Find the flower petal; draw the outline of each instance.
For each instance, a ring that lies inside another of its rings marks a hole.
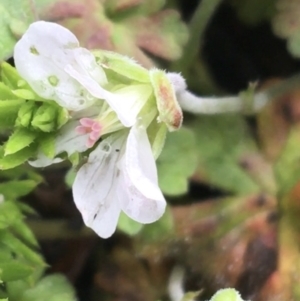
[[[90,154],[88,162],[81,167],[76,176],[73,186],[73,191],[74,201],[78,209],[81,213],[85,224],[90,227],[102,237],[107,237],[111,235],[115,229],[120,211],[120,207],[116,195],[116,187],[118,180],[118,174],[117,163],[122,153],[118,151],[124,145],[126,136],[112,135],[101,142],[95,150]]]
[[[78,64],[74,66],[78,68],[78,70],[87,75],[90,76],[100,84],[101,86],[107,84],[107,78],[103,68],[98,65],[94,56],[90,51],[84,48],[76,48],[78,49],[74,49],[74,56],[77,63]]]
[[[122,195],[118,194],[120,201],[122,210],[133,219],[142,223],[150,223],[156,221],[163,215],[166,206],[166,202],[162,193],[158,186],[157,171],[151,148],[145,128],[143,126],[135,125],[130,131],[127,141],[124,159],[121,163],[122,173],[122,178],[119,185],[125,185],[122,190],[127,191],[127,195]]]
[[[158,220],[163,214],[165,210],[166,204],[163,198],[160,200],[151,199],[146,197],[133,185],[127,173],[121,173],[117,194],[120,204],[121,208],[129,217],[138,222],[145,224],[154,222]]]
[[[83,134],[79,134],[76,130],[77,125],[78,127],[78,120],[71,120],[65,125],[61,128],[56,138],[55,143],[55,153],[56,155],[61,153],[65,151],[67,152],[69,156],[76,152],[83,152],[87,150],[88,148],[86,144],[87,141],[89,136],[89,133]]]
[[[102,88],[100,84],[92,78],[80,72],[70,65],[67,65],[65,69],[66,72],[80,83],[93,96],[100,99],[104,99],[116,113],[119,119],[125,127],[129,127],[133,126],[136,122],[137,116],[140,111],[142,107],[146,102],[148,98],[151,94],[151,87],[147,85],[138,85],[124,88],[112,93]]]
[[[75,80],[64,71],[64,66],[75,61],[74,52],[79,46],[78,40],[69,30],[57,24],[49,22],[39,21],[32,24],[23,36],[17,43],[14,50],[14,55],[15,65],[19,73],[29,84],[38,95],[46,99],[54,100],[60,105],[69,110],[80,110],[92,104],[95,99]]]
[[[63,161],[63,159],[59,158],[50,158],[46,157],[43,153],[39,153],[36,160],[30,161],[28,161],[29,164],[34,167],[37,168],[45,167],[54,164],[59,163]]]
[[[103,238],[107,238],[111,236],[115,232],[121,211],[119,203],[117,199],[116,192],[116,185],[113,185],[112,188],[106,198],[104,204],[99,206],[96,210],[92,220],[85,222],[87,226],[93,229],[99,236]]]

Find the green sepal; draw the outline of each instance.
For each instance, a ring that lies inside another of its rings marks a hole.
[[[18,99],[14,99],[10,100],[4,100],[0,101],[0,127],[4,128],[9,127],[13,127],[17,118],[18,114],[18,112],[20,108],[24,102],[24,100]]]
[[[179,129],[182,123],[183,117],[182,111],[177,101],[175,91],[172,84],[163,70],[154,69],[149,71],[152,87],[153,85],[154,92],[159,113],[159,117],[160,121],[165,123],[170,131],[173,131]]]
[[[73,166],[79,166],[80,164],[80,162],[82,158],[80,153],[79,152],[75,152],[71,154],[68,158],[72,165]]]
[[[150,82],[148,70],[144,68],[137,63],[133,60],[128,57],[118,54],[114,52],[105,51],[101,51],[97,50],[92,52],[95,56],[98,64],[105,69],[109,69],[131,80],[144,83],[148,83]]]
[[[29,146],[35,139],[37,134],[34,132],[28,129],[24,128],[17,128],[9,138],[4,147],[5,151],[4,157],[5,156],[10,155],[15,153]]]
[[[75,180],[76,176],[77,173],[76,168],[72,167],[74,168],[70,168],[67,173],[65,177],[65,181],[66,185],[70,188],[72,188],[73,184]]]
[[[8,59],[13,53],[13,49],[17,41],[25,31],[30,23],[34,22],[36,20],[35,13],[35,9],[30,1],[20,0],[0,0],[0,13],[1,17],[0,22],[0,34],[1,38],[0,51],[0,61]]]
[[[66,124],[70,117],[68,110],[64,108],[60,107],[57,106],[58,112],[57,111],[56,124],[56,129],[62,128],[61,127],[65,124]]]
[[[28,147],[26,147],[15,153],[4,157],[4,150],[3,146],[0,150],[0,169],[4,170],[7,169],[13,168],[22,164],[27,161],[31,158],[35,157],[37,150],[37,145],[33,143]]]
[[[165,143],[167,132],[167,128],[165,124],[163,123],[159,123],[154,120],[147,129],[147,132],[148,136],[151,146],[153,155],[155,159],[157,159],[161,153],[162,150]]]

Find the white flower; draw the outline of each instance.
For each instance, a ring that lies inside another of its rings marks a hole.
[[[104,88],[108,84],[106,75],[102,67],[98,65],[92,53],[86,49],[79,47],[79,43],[76,37],[67,29],[57,24],[43,21],[39,21],[32,24],[15,46],[14,53],[15,66],[20,75],[25,79],[36,93],[43,98],[53,100],[66,109],[73,111],[78,111],[86,108],[92,105],[99,99],[105,100],[116,113],[123,125],[127,127],[134,125],[138,114],[145,103],[138,101],[130,94],[132,89],[127,90],[127,87],[111,92]]]
[[[116,228],[120,212],[123,211],[134,220],[141,223],[151,223],[159,219],[164,214],[166,203],[158,184],[157,173],[153,152],[157,158],[162,148],[167,129],[172,130],[178,129],[182,122],[182,112],[177,102],[174,87],[164,71],[155,69],[148,71],[119,56],[105,54],[103,61],[100,54],[95,60],[94,55],[86,49],[79,47],[79,42],[69,30],[55,23],[40,21],[32,24],[15,47],[14,55],[16,68],[22,77],[43,100],[53,100],[69,111],[70,119],[56,134],[54,158],[48,158],[40,152],[36,161],[29,162],[34,166],[39,167],[46,166],[62,160],[57,156],[65,152],[69,157],[76,152],[86,154],[88,149],[96,147],[89,155],[87,163],[80,167],[73,185],[74,200],[83,217],[85,224],[90,227],[100,236],[104,238],[111,236]],[[99,143],[99,138],[105,138]]]
[[[73,187],[73,194],[75,203],[82,215],[86,225],[90,227],[101,237],[106,238],[110,236],[114,233],[121,210],[134,220],[141,223],[151,223],[157,220],[161,217],[165,210],[166,203],[161,191],[158,186],[157,173],[156,167],[151,148],[145,128],[140,125],[134,125],[130,131],[126,130],[121,133],[114,134],[103,140],[98,146],[90,155],[87,163],[80,168],[77,174]]]

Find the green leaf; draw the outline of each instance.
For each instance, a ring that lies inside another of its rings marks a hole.
[[[17,221],[21,220],[23,217],[22,213],[21,212],[14,202],[10,201],[5,201],[1,203],[0,204],[0,229],[2,229],[7,228],[7,227],[12,225]]]
[[[42,182],[43,182],[43,177],[32,168],[31,168],[27,166],[20,166],[18,167],[13,169],[5,170],[0,170],[0,177],[9,180],[14,180],[21,179],[19,180],[29,179],[33,180],[38,184]]]
[[[244,119],[240,115],[226,114],[228,115],[206,116],[203,115],[194,122],[191,126],[194,130],[196,137],[196,145],[198,152],[199,165],[196,174],[196,176],[207,183],[238,194],[247,194],[261,191],[259,183],[255,182],[242,166],[241,161],[254,154],[257,154],[257,147],[253,138]]]
[[[12,93],[8,86],[7,86],[2,82],[0,82],[0,99],[3,100],[11,100],[16,99],[16,98],[15,94]]]
[[[13,154],[29,146],[35,139],[37,134],[34,132],[28,129],[24,128],[17,128],[9,138],[5,145],[5,156]]]
[[[163,192],[168,195],[178,195],[186,193],[188,189],[188,179],[193,173],[197,165],[197,155],[195,139],[193,132],[188,129],[183,127],[179,131],[171,133],[167,137],[165,145],[157,161],[159,184]]]
[[[17,280],[22,279],[28,276],[33,272],[33,268],[25,264],[18,262],[0,262],[0,279],[5,282],[9,281],[13,281]]]
[[[5,62],[2,62],[1,65],[1,78],[4,84],[6,84],[9,88],[14,89],[16,89],[22,87],[29,87],[29,86],[21,77],[15,68],[9,64]]]
[[[39,301],[43,300],[52,301],[75,301],[76,299],[75,293],[73,288],[63,275],[51,275],[44,278],[38,282],[36,286],[30,289],[26,290],[18,301]]]
[[[138,235],[141,241],[145,243],[148,243],[161,241],[172,236],[174,232],[174,228],[173,217],[171,211],[169,207],[167,207],[163,216],[157,221],[155,223],[149,224],[144,225],[141,231],[139,231]]]
[[[57,133],[43,133],[38,139],[38,141],[37,141],[40,147],[40,150],[49,158],[54,158],[55,154],[55,141]]]
[[[300,164],[299,166],[300,158],[300,151],[299,153],[300,145],[300,126],[296,126],[291,129],[285,146],[275,166],[275,172],[277,180],[279,192],[280,194],[285,195],[291,190],[300,179]]]
[[[10,100],[4,100],[0,101],[0,127],[13,127],[18,114],[18,111],[23,103],[24,103],[24,100],[12,99]]]
[[[257,0],[231,0],[232,5],[236,8],[238,17],[246,23],[250,25],[257,25],[262,22],[270,19],[273,15],[275,11],[275,5],[276,1],[272,0],[263,0],[265,1]]]
[[[44,267],[45,265],[44,261],[41,255],[37,253],[34,251],[18,238],[13,235],[12,233],[5,231],[1,231],[0,234],[0,239],[1,243],[10,249],[16,254],[18,258],[23,260],[25,262],[36,267]]]
[[[17,39],[16,35],[20,35],[24,32],[29,24],[34,21],[34,12],[32,9],[30,0],[16,0],[12,1],[8,0],[2,0],[0,4],[0,12],[1,16],[0,23],[0,35],[1,39],[0,48],[0,60],[4,60],[12,55],[13,48],[15,44]]]
[[[4,194],[5,199],[15,199],[19,197],[27,195],[30,192],[36,187],[38,183],[34,180],[17,180],[13,181],[9,181],[2,183],[0,183],[0,194]]]
[[[21,150],[15,153],[4,157],[4,151],[3,147],[2,150],[0,147],[0,169],[4,169],[2,170],[13,168],[18,166],[22,164],[31,158],[33,158],[36,154],[37,150],[37,146],[34,144],[32,144],[28,147],[24,148]]]
[[[36,93],[35,93],[30,89],[14,89],[16,90],[12,90],[12,93],[16,96],[23,99],[29,100],[33,100],[37,99],[37,97]]]
[[[122,231],[130,236],[134,236],[135,235],[143,228],[143,224],[137,222],[133,220],[125,214],[122,212],[121,212],[118,223],[118,229]]]
[[[12,225],[12,229],[17,236],[21,238],[24,242],[35,247],[38,247],[39,245],[37,240],[30,228],[22,221],[24,220],[18,219],[20,220],[15,220],[15,222],[13,226]]]

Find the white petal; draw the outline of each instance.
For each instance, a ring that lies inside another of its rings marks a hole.
[[[131,129],[127,140],[125,156],[122,162],[122,180],[120,179],[121,184],[127,186],[127,195],[118,195],[121,203],[122,210],[133,219],[142,223],[150,223],[156,221],[163,215],[166,206],[166,202],[162,193],[158,186],[157,171],[151,148],[146,131],[143,127],[136,125]]]
[[[119,97],[112,100],[109,102],[113,102],[113,106],[110,104],[116,113],[122,114],[122,118],[126,118],[127,122],[128,122],[129,126],[133,126],[136,123],[138,115],[143,107],[149,99],[152,92],[151,86],[146,84],[141,84],[139,85],[131,85],[120,89],[114,92],[114,95],[119,96]]]
[[[69,156],[74,153],[77,152],[83,152],[87,150],[88,148],[86,144],[86,143],[88,139],[89,133],[85,134],[78,134],[75,130],[76,128],[79,124],[78,120],[71,120],[65,125],[61,128],[59,132],[55,141],[55,153],[56,155],[61,153],[65,151],[67,152]]]
[[[121,208],[129,217],[138,222],[146,224],[154,222],[158,220],[163,214],[165,210],[166,202],[162,196],[160,200],[147,198],[133,185],[127,173],[126,172],[122,172],[120,177],[118,189],[117,193]]]
[[[106,199],[104,204],[99,206],[96,210],[92,220],[87,220],[86,225],[94,230],[99,236],[103,238],[107,238],[111,236],[115,232],[121,210],[117,199],[116,190],[116,185],[113,185]]]
[[[79,47],[79,43],[75,35],[70,31],[66,28],[56,23],[42,21],[38,21],[31,24],[21,39],[25,38],[27,43],[31,43],[33,44],[28,46],[38,46],[36,49],[37,51],[42,53],[46,57],[50,57],[53,55],[53,51],[57,49],[63,49],[67,50],[72,49]]]
[[[32,24],[23,36],[17,43],[14,50],[14,58],[16,67],[19,73],[29,84],[37,94],[44,98],[54,100],[60,105],[70,110],[81,110],[94,102],[94,98],[75,80],[68,75],[64,70],[64,66],[75,61],[74,51],[79,45],[78,41],[74,35],[67,29],[57,24],[49,22],[40,21]]]
[[[36,168],[39,168],[49,166],[53,164],[59,163],[63,161],[63,159],[59,158],[50,158],[46,157],[43,153],[39,153],[36,160],[30,161],[27,162],[32,166]]]
[[[95,80],[101,85],[103,85],[107,84],[107,78],[103,68],[98,65],[94,56],[90,51],[84,48],[78,48],[74,50],[74,56],[77,63],[78,72],[79,71],[80,71],[85,74],[90,76]],[[81,70],[79,70],[78,66],[79,66]]]
[[[117,162],[121,154],[120,149],[124,145],[126,136],[112,135],[110,137],[102,141],[96,149],[90,154],[88,162],[81,167],[76,176],[73,186],[73,191],[74,201],[78,209],[81,213],[84,221],[86,225],[92,228],[104,237],[105,235],[111,235],[112,229],[115,229],[116,223],[120,210],[117,198],[115,196],[115,189],[118,175]],[[106,225],[101,222],[102,218],[109,224]],[[108,220],[111,219],[111,224]],[[107,231],[104,226],[108,229]]]
[[[116,113],[119,119],[124,126],[129,127],[133,126],[136,122],[137,116],[140,110],[147,100],[151,93],[151,87],[146,85],[137,85],[135,91],[131,85],[131,87],[122,89],[113,93],[110,92],[102,88],[100,84],[92,78],[80,72],[78,72],[73,66],[69,65],[64,69],[67,73],[81,83],[82,86],[86,88],[91,95],[97,98],[106,100],[109,105]]]

